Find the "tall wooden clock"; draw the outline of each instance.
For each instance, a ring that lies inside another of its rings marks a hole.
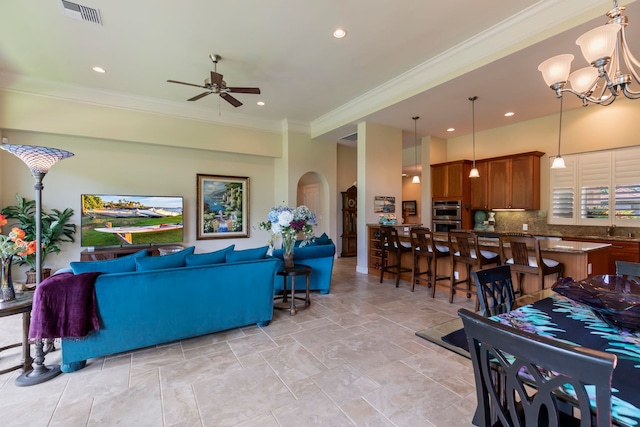
[[[357,188],[352,186],[344,192],[342,192],[342,217],[343,231],[341,236],[342,240],[342,248],[341,257],[352,257],[357,255]]]

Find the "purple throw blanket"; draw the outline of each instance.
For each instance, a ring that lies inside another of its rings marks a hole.
[[[84,273],[75,275],[69,272],[54,275],[44,280],[37,286],[34,297],[29,335],[30,339],[55,338],[83,338],[91,331],[99,329],[99,322],[97,314],[94,285],[96,277],[101,273],[95,272]]]

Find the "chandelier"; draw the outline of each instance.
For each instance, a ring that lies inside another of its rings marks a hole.
[[[568,54],[564,54],[553,57],[541,63],[538,68],[541,72],[547,85],[556,92],[556,97],[561,98],[566,91],[580,97],[585,107],[590,103],[605,105],[610,105],[621,94],[630,99],[640,99],[640,92],[631,91],[629,87],[632,82],[640,83],[639,73],[634,67],[640,67],[640,63],[633,55],[629,49],[625,30],[628,24],[628,20],[624,13],[626,6],[618,6],[618,0],[614,0],[614,7],[605,14],[611,19],[604,25],[593,29],[585,33],[576,40],[576,44],[580,46],[583,55],[590,66],[577,70],[570,74],[571,63],[575,56]]]

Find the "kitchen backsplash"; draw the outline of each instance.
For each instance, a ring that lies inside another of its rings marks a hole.
[[[547,224],[547,210],[539,210],[537,211],[520,211],[516,212],[502,211],[497,211],[495,217],[496,219],[495,230],[501,232],[523,232],[523,224],[527,224],[528,228],[527,233],[536,235],[563,236],[607,236],[607,226],[588,226],[566,225],[553,225]],[[619,227],[613,229],[613,236],[620,237],[628,237],[630,232],[634,238],[640,236],[640,229],[632,227]]]

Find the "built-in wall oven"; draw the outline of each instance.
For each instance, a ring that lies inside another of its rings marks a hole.
[[[448,200],[446,201],[433,201],[432,208],[432,231],[437,232],[448,232],[453,229],[462,229],[462,201],[458,200],[453,201]]]

